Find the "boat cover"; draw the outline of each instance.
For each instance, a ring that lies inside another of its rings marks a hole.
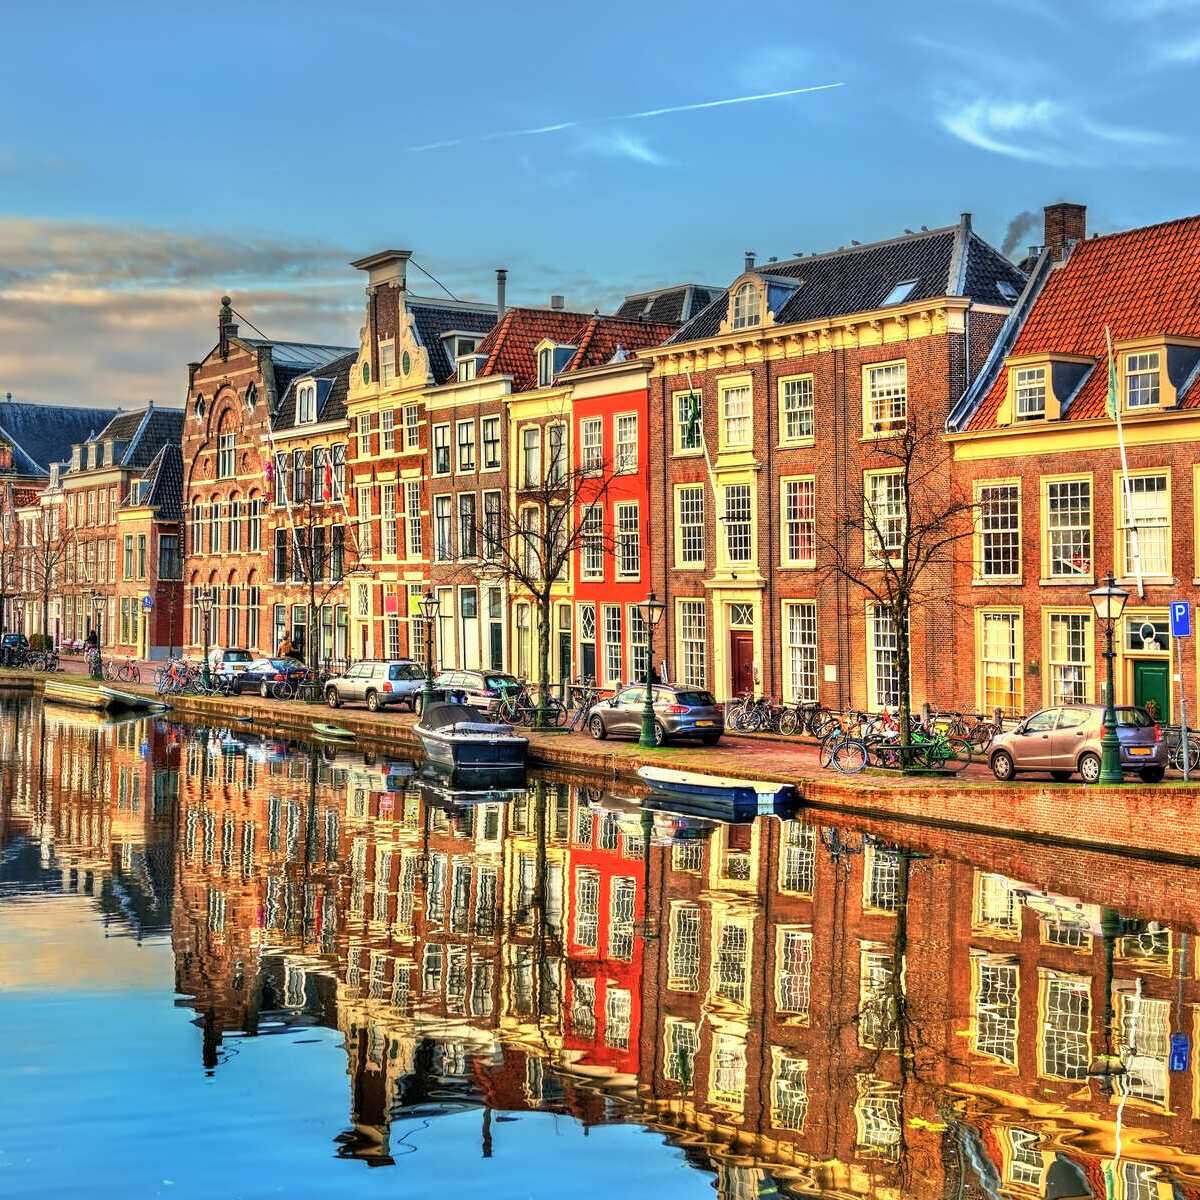
[[[459,733],[474,733],[495,735],[511,733],[512,726],[490,721],[477,709],[469,705],[446,703],[438,703],[429,706],[428,710],[421,715],[418,725],[428,729]]]

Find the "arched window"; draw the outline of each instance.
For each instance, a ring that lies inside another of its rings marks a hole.
[[[242,502],[235,494],[230,501],[228,509],[228,523],[227,552],[235,554],[240,553],[242,549]]]
[[[205,397],[201,394],[196,396],[193,407],[196,418],[202,420],[207,412]]]
[[[749,281],[740,286],[734,294],[732,314],[732,329],[740,329],[757,325],[760,321],[760,295],[758,287]]]
[[[252,381],[247,387],[245,395],[245,403],[247,410],[253,411],[257,404],[258,398],[258,389]]]

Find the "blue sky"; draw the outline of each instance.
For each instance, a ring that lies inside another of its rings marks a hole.
[[[187,362],[210,348],[221,291],[269,334],[354,343],[361,316],[361,281],[346,260],[385,246],[406,246],[459,296],[491,296],[495,265],[510,268],[510,300],[540,304],[555,290],[579,308],[610,307],[626,292],[688,278],[723,284],[738,271],[744,249],[785,256],[952,222],[965,209],[995,244],[1039,241],[1041,205],[1065,198],[1089,204],[1089,229],[1102,232],[1193,213],[1197,207],[1196,87],[1200,70],[1200,0],[977,0],[905,6],[867,1],[852,6],[766,1],[747,9],[703,0],[651,3],[384,4],[298,0],[223,5],[115,3],[8,6],[0,133],[0,389],[30,400],[125,404],[181,401]],[[829,84],[828,90],[637,117],[631,114]]]

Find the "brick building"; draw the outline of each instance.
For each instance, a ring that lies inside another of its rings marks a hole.
[[[897,701],[896,637],[887,612],[830,575],[827,553],[818,553],[817,518],[856,529],[864,495],[872,496],[878,512],[895,513],[903,506],[895,472],[872,443],[900,429],[910,416],[935,429],[980,366],[1026,280],[1023,274],[972,231],[967,213],[958,224],[878,243],[757,266],[750,254],[739,278],[663,345],[643,353],[653,363],[650,385],[651,504],[665,518],[653,546],[653,586],[668,606],[661,630],[674,678],[711,688],[720,699],[751,690],[845,707],[881,708]],[[946,614],[927,610],[913,615],[913,700],[951,695],[954,666],[945,636]],[[848,534],[847,557],[865,553],[862,534]]]
[[[1200,217],[1087,239],[1083,206],[1060,204],[1046,208],[1045,249],[985,368],[955,409],[949,424],[957,477],[981,507],[973,551],[956,580],[956,593],[963,598],[958,632],[959,662],[972,661],[974,670],[958,672],[960,705],[1017,714],[1064,702],[1101,700],[1104,640],[1087,593],[1110,569],[1130,595],[1117,636],[1116,700],[1155,705],[1162,716],[1178,719],[1178,697],[1171,683],[1176,652],[1183,649],[1183,681],[1194,714],[1197,700],[1197,660],[1190,640],[1177,647],[1169,635],[1168,606],[1171,600],[1200,601],[1197,509],[1200,493]],[[1129,496],[1124,497],[1116,423],[1109,414],[1106,328],[1111,334],[1129,473]]]

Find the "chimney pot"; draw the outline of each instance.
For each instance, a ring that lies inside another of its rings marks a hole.
[[[969,233],[972,228],[972,214],[969,212],[964,212],[960,214],[960,225],[964,233]]]
[[[1069,255],[1073,246],[1086,237],[1086,205],[1067,202],[1061,202],[1044,207],[1044,243],[1055,261],[1064,261]]]
[[[496,271],[497,297],[497,322],[503,317],[506,309],[506,291],[507,269],[499,267]]]
[[[756,254],[755,251],[747,249],[744,253],[744,269],[747,273],[755,269]]]

